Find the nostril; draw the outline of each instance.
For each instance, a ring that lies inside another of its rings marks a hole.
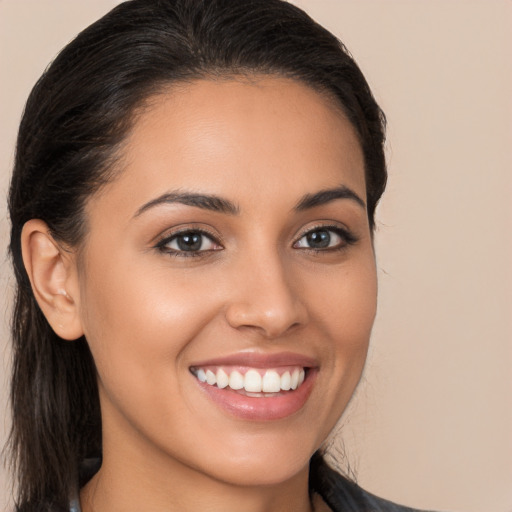
[[[301,327],[305,323],[305,315],[298,308],[280,309],[274,309],[272,310],[260,308],[253,304],[237,304],[228,308],[226,312],[226,319],[229,325],[237,330],[256,331],[266,338],[271,339],[282,336],[290,331],[294,331]]]

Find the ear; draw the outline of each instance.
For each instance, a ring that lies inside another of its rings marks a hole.
[[[78,275],[76,265],[76,255],[73,251],[67,250],[53,238],[46,223],[38,219],[31,219],[24,225],[21,238],[23,261],[36,299],[43,313],[56,334],[60,337],[67,340],[74,340],[84,335],[79,311],[79,296]]]

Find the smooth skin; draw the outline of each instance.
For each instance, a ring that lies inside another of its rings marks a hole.
[[[55,331],[69,341],[85,333],[97,367],[103,425],[103,466],[81,493],[82,512],[181,511],[258,512],[311,511],[308,493],[308,464],[311,454],[321,446],[346,407],[362,374],[376,308],[376,274],[372,238],[364,203],[366,196],[363,155],[353,128],[333,100],[303,84],[280,77],[260,76],[217,80],[199,80],[153,97],[137,120],[121,151],[117,178],[90,198],[86,209],[88,232],[81,248],[69,251],[54,242],[42,220],[28,221],[23,232],[24,259],[38,301]],[[253,421],[234,416],[207,397],[189,368],[196,362],[246,352],[269,354],[291,352],[315,359],[318,371],[310,396],[300,411],[279,420]],[[185,204],[175,196],[181,193],[221,197],[217,207]],[[326,190],[349,190],[350,194],[329,194],[304,207],[304,199]]]

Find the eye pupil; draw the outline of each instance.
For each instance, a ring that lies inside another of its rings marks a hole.
[[[329,247],[331,240],[331,236],[328,230],[318,230],[307,234],[307,241],[310,247],[317,248],[324,248]]]
[[[177,236],[177,244],[180,250],[185,251],[196,251],[201,249],[202,243],[202,235],[199,233],[185,233]]]

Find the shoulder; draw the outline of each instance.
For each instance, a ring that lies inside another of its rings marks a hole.
[[[387,500],[378,497],[366,491],[353,482],[344,477],[334,470],[329,467],[322,457],[315,455],[311,462],[310,481],[310,487],[313,492],[317,492],[323,499],[333,512],[421,512],[416,509],[399,505]]]
[[[400,505],[374,495],[366,491],[353,482],[332,471],[336,475],[331,481],[329,486],[325,491],[322,497],[334,512],[421,512],[416,509]]]

